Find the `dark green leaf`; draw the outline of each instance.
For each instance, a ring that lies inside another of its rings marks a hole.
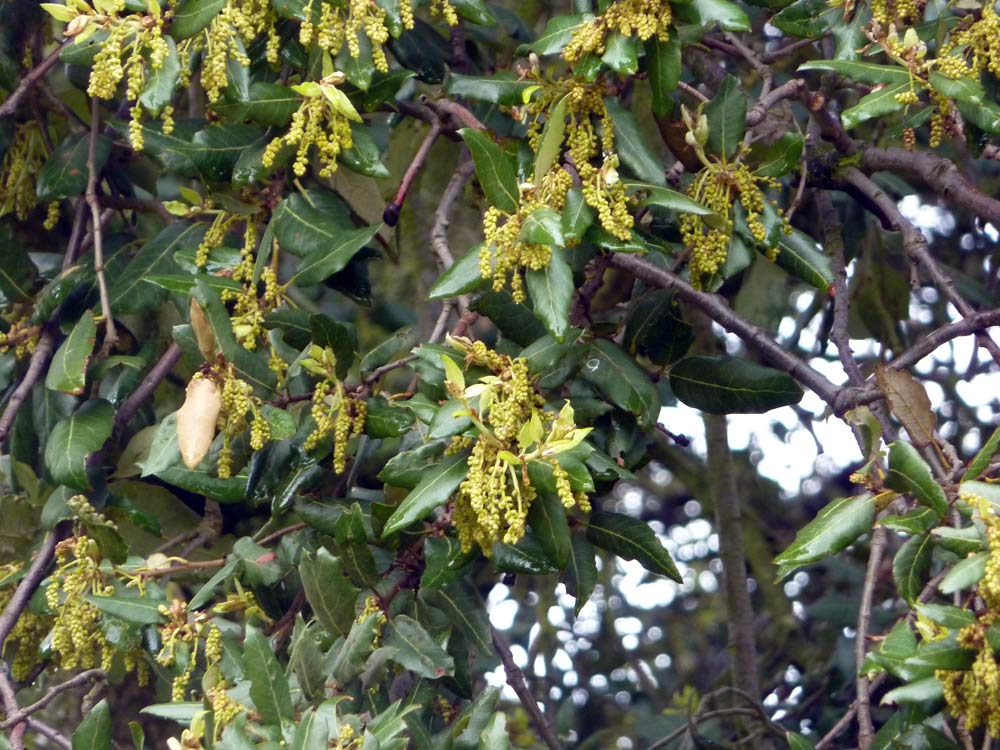
[[[567,192],[566,201],[561,219],[564,242],[569,245],[579,242],[592,224],[596,215],[594,210],[586,202],[581,189],[577,187],[573,187]]]
[[[247,624],[244,645],[244,669],[247,677],[250,681],[250,696],[263,721],[268,724],[279,725],[283,719],[292,719],[294,712],[292,700],[287,678],[276,657],[269,641],[259,629]]]
[[[644,429],[650,429],[656,424],[661,406],[660,397],[645,371],[638,366],[633,359],[612,342],[605,339],[599,339],[592,343],[581,370],[584,379],[593,384],[607,399],[620,408],[635,414]]]
[[[397,38],[390,38],[388,45],[400,65],[416,74],[418,79],[426,83],[437,84],[445,80],[452,52],[448,40],[429,24],[417,19],[413,29],[405,31]]]
[[[85,191],[89,177],[88,164],[89,136],[84,133],[75,133],[67,136],[57,147],[38,173],[35,191],[39,202],[47,202],[80,195]],[[104,167],[110,154],[112,140],[102,134],[97,140],[95,156],[95,169],[99,171]]]
[[[490,279],[482,276],[479,263],[482,244],[477,244],[448,268],[437,280],[428,294],[428,300],[445,299],[476,291],[490,283]]]
[[[250,83],[245,97],[229,102],[218,102],[212,106],[216,113],[236,122],[249,121],[266,126],[282,127],[287,125],[302,102],[302,97],[290,88],[279,84],[261,81],[254,81]]]
[[[494,143],[483,133],[468,127],[458,131],[472,154],[477,178],[490,204],[508,213],[516,212],[520,199],[519,189],[516,171],[512,160]]]
[[[659,116],[667,115],[673,105],[669,95],[677,88],[681,76],[682,65],[681,58],[681,43],[677,35],[671,34],[667,41],[660,41],[654,37],[645,42],[645,55],[643,63],[652,92],[652,111]]]
[[[316,243],[311,251],[301,262],[298,271],[291,279],[304,287],[321,282],[344,268],[348,263],[379,231],[380,225],[347,231],[342,230],[329,234],[325,241],[319,237],[328,232],[324,227],[313,225],[309,228],[316,233]]]
[[[291,745],[292,750],[326,750],[329,746],[330,728],[326,716],[318,712],[314,707],[310,707],[302,715],[295,727],[295,731]]]
[[[0,292],[7,303],[20,302],[31,300],[34,281],[38,274],[38,270],[28,253],[27,249],[17,242],[9,226],[0,226],[0,243],[5,244],[4,261],[0,266]]]
[[[144,109],[154,116],[158,116],[161,110],[170,103],[174,91],[178,84],[181,69],[174,38],[164,35],[163,39],[167,46],[168,52],[160,67],[151,71],[139,98]]]
[[[704,28],[718,23],[721,28],[726,31],[747,32],[751,31],[750,21],[746,13],[736,4],[727,0],[697,0],[689,5],[682,5],[678,7],[678,12],[681,18],[697,24]]]
[[[781,579],[800,566],[812,563],[841,551],[853,543],[860,535],[869,531],[874,523],[874,497],[867,493],[861,495],[833,500],[810,522],[798,532],[794,541],[774,559],[778,567],[777,580]]]
[[[746,129],[746,119],[747,103],[738,78],[730,75],[725,80],[716,95],[706,106],[704,111],[709,123],[709,134],[706,146],[709,152],[729,159],[733,158],[742,143]]]
[[[73,415],[58,422],[48,437],[45,448],[45,465],[55,482],[83,491],[91,490],[91,486],[87,473],[87,461],[90,455],[101,448],[111,434],[113,423],[114,409],[108,402],[101,400],[86,401]]]
[[[545,553],[560,570],[566,568],[572,555],[571,538],[565,510],[557,494],[546,491],[540,491],[529,509],[528,521],[535,536]],[[533,468],[537,462],[531,462],[529,466],[529,478]],[[533,485],[537,486],[532,478]]]
[[[391,659],[406,669],[428,679],[436,679],[452,673],[455,667],[454,660],[448,654],[417,621],[405,615],[397,615],[392,620],[383,639],[383,646],[397,650]]]
[[[365,419],[365,434],[375,438],[387,438],[396,437],[406,434],[413,425],[415,419],[412,411],[393,404],[379,403],[374,400],[369,402]]]
[[[428,437],[432,439],[440,439],[460,434],[472,426],[472,421],[467,413],[468,409],[462,401],[457,399],[452,399],[441,406],[435,414],[428,427]]]
[[[87,368],[96,340],[96,325],[93,313],[87,309],[83,314],[70,333],[53,356],[45,381],[47,388],[75,395],[82,395],[85,385]]]
[[[683,193],[657,185],[639,182],[629,181],[625,183],[627,192],[631,194],[639,191],[644,196],[636,203],[640,207],[652,205],[659,206],[678,213],[689,213],[709,217],[717,216],[715,212],[689,197]]]
[[[937,541],[939,546],[963,558],[974,552],[979,552],[985,549],[985,544],[982,533],[976,526],[971,526],[960,529],[953,528],[948,526],[941,526],[930,531]],[[937,516],[932,510],[925,508],[924,512]]]
[[[577,31],[594,19],[593,14],[587,13],[586,14],[564,15],[556,15],[550,18],[544,31],[530,46],[530,50],[540,55],[548,55],[560,52],[569,42]]]
[[[934,510],[941,517],[948,512],[948,502],[945,492],[934,479],[930,468],[913,446],[906,442],[896,441],[889,445],[889,470],[885,482],[886,486],[899,492],[909,493],[922,504]]]
[[[962,481],[974,480],[987,469],[997,452],[1000,445],[1000,427],[997,427],[981,448],[969,463],[965,472],[962,477]]]
[[[71,740],[72,750],[112,750],[112,725],[111,714],[107,699],[103,699],[85,715],[82,721],[73,733]]]
[[[382,179],[390,176],[389,170],[381,160],[381,154],[379,149],[369,132],[368,127],[352,123],[352,138],[353,144],[351,148],[341,152],[339,158],[349,169],[366,176]]]
[[[941,592],[946,595],[972,587],[980,581],[985,573],[988,554],[983,552],[975,554],[957,562],[941,581],[938,587]]]
[[[299,566],[299,571],[304,593],[310,606],[320,623],[331,633],[346,636],[350,631],[354,618],[354,604],[359,591],[344,574],[341,561],[329,553],[326,548],[320,547],[315,556],[303,556]]]
[[[616,148],[624,168],[642,182],[662,186],[666,184],[664,162],[650,147],[649,140],[644,133],[637,117],[631,110],[625,108],[615,99],[609,99],[605,102],[614,126]]]
[[[932,87],[945,96],[950,99],[975,106],[983,104],[986,99],[986,93],[979,81],[971,78],[952,79],[933,70],[929,75],[929,81]]]
[[[387,462],[378,475],[379,479],[386,483],[397,487],[412,488],[416,487],[427,470],[439,463],[447,441],[438,441],[396,454]]]
[[[904,105],[895,97],[900,94],[910,91],[911,85],[909,79],[896,84],[891,84],[873,91],[865,96],[854,106],[843,111],[841,118],[845,129],[849,130],[870,119],[893,113],[902,109]]]
[[[714,357],[692,356],[678,361],[670,370],[670,384],[677,398],[688,405],[706,412],[718,414],[737,413],[762,413],[781,406],[798,403],[803,395],[803,391],[793,378],[786,373],[735,357],[725,356]]]
[[[778,239],[779,251],[775,261],[778,266],[794,276],[825,292],[833,283],[834,279],[830,258],[818,247],[813,239],[800,230],[793,228],[790,234],[780,233]]]
[[[454,97],[464,97],[506,106],[519,106],[523,104],[523,93],[529,86],[534,85],[531,81],[520,78],[510,72],[500,71],[489,77],[471,76],[453,73],[449,76],[446,91]]]
[[[910,83],[910,73],[906,68],[895,65],[886,65],[860,61],[834,60],[817,60],[808,62],[799,66],[799,71],[821,70],[835,72],[860,82],[872,84],[887,84]]]
[[[247,476],[239,475],[226,479],[210,476],[202,471],[188,469],[182,465],[175,465],[154,473],[157,477],[167,483],[183,489],[206,497],[221,503],[234,503],[246,501]]]
[[[804,138],[796,133],[786,133],[774,142],[762,149],[754,149],[752,153],[753,159],[757,166],[754,171],[758,175],[778,178],[793,171],[799,171],[804,144]]]
[[[469,581],[462,579],[442,588],[419,591],[419,596],[432,606],[442,611],[455,626],[482,655],[492,654],[492,645],[489,621],[482,598]]]
[[[638,70],[638,51],[639,41],[631,36],[626,36],[615,30],[607,38],[605,51],[601,59],[603,63],[621,75],[634,75]]]
[[[461,546],[457,539],[449,536],[436,537],[431,536],[426,539],[424,550],[426,566],[420,580],[420,590],[428,590],[441,587],[454,582],[465,572],[468,565],[475,556],[472,552],[466,553],[462,551]]]
[[[101,611],[130,623],[145,625],[161,624],[164,620],[158,609],[164,602],[156,601],[140,597],[98,596],[88,594],[85,597],[88,602]]]
[[[226,0],[181,0],[176,10],[170,28],[171,35],[174,39],[183,40],[194,36],[206,28],[216,16],[226,5]]]
[[[893,576],[899,593],[908,603],[913,603],[922,591],[929,573],[934,542],[930,534],[924,534],[917,536],[911,537],[897,552],[893,562]]]
[[[205,225],[175,222],[166,226],[160,233],[144,244],[140,250],[131,260],[122,273],[111,279],[108,292],[111,305],[116,314],[135,313],[151,309],[162,300],[162,293],[156,296],[153,289],[143,284],[144,280],[152,282],[162,274],[172,274],[179,269],[173,257],[177,251],[196,249],[202,242],[207,229]],[[195,278],[190,277],[188,292],[195,283]],[[211,281],[219,285],[222,280],[215,277]]]
[[[642,521],[623,514],[600,511],[593,511],[587,529],[587,539],[595,545],[627,560],[636,560],[648,570],[668,577],[679,582],[682,578],[669,554],[649,525]]]
[[[545,334],[545,328],[535,315],[525,306],[514,302],[509,292],[495,292],[489,291],[480,296],[471,306],[473,310],[489,318],[506,337],[523,346],[529,344]]]
[[[569,320],[575,288],[572,271],[564,256],[564,251],[560,248],[553,248],[549,263],[545,268],[540,270],[528,269],[525,275],[526,285],[534,307],[535,313],[543,323],[551,335],[558,341],[562,341],[565,333],[569,327]]]
[[[435,508],[447,500],[465,478],[468,472],[465,454],[459,454],[445,458],[442,462],[427,470],[420,482],[406,497],[389,518],[383,530],[383,536],[387,536],[408,526],[412,523],[422,519]]]
[[[595,557],[595,549],[584,534],[573,534],[571,540],[571,555],[568,566],[561,580],[565,583],[568,593],[576,599],[574,611],[577,616],[591,596],[596,585],[598,574]]]
[[[655,364],[662,366],[669,365],[683,357],[695,339],[693,329],[683,320],[672,293],[662,290],[654,290],[638,300],[628,316],[623,344],[630,352],[644,356]]]
[[[491,560],[495,569],[500,572],[530,575],[543,575],[555,572],[559,569],[548,556],[537,540],[531,534],[527,534],[514,545],[501,542],[495,542],[492,549]]]
[[[562,149],[562,145],[566,128],[566,118],[568,106],[567,96],[563,96],[548,113],[539,143],[534,165],[534,186],[539,187],[543,178],[558,161]]]
[[[519,240],[526,243],[546,245],[556,245],[560,246],[564,244],[561,215],[555,210],[548,208],[540,208],[528,215],[524,222],[519,236]]]
[[[460,17],[475,24],[489,26],[496,24],[496,18],[489,8],[484,0],[451,0],[451,3],[458,13]]]
[[[914,607],[918,613],[930,620],[950,629],[958,629],[973,624],[976,620],[975,614],[970,610],[948,605],[916,603]]]

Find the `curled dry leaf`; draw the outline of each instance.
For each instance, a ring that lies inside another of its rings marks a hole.
[[[923,385],[907,372],[880,367],[875,370],[876,383],[885,396],[892,412],[907,431],[912,442],[918,447],[922,448],[932,443],[937,423],[935,414],[931,407],[931,402]]]
[[[220,390],[214,381],[206,378],[196,377],[188,384],[185,402],[177,413],[177,428],[178,444],[184,464],[189,468],[195,468],[202,460],[208,452],[215,434],[216,425],[222,403]]]
[[[197,300],[193,298],[190,301],[190,317],[192,329],[199,349],[206,361],[210,362],[214,361],[216,348],[216,338],[209,322],[201,306]]]

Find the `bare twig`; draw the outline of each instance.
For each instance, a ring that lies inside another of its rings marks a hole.
[[[114,432],[118,436],[132,420],[138,412],[142,405],[152,394],[156,388],[166,377],[180,359],[181,351],[176,342],[171,343],[137,388],[126,400],[119,409],[115,418]]]
[[[684,81],[678,81],[678,88],[693,98],[700,102],[708,102],[709,98],[699,90]]]
[[[883,554],[887,543],[887,534],[884,526],[876,526],[872,533],[870,548],[870,554],[862,591],[855,645],[855,659],[857,672],[856,683],[858,731],[858,750],[870,750],[874,736],[874,730],[870,709],[870,682],[862,667],[867,654],[867,638],[871,617],[872,601]]]
[[[434,215],[434,220],[430,235],[431,246],[437,257],[439,266],[443,272],[454,264],[454,258],[450,250],[448,239],[448,231],[455,205],[462,191],[474,172],[474,164],[468,154],[467,149],[463,149],[461,160],[443,194]],[[462,314],[468,310],[468,296],[462,295],[457,300],[458,308]]]
[[[383,221],[390,226],[395,226],[398,222],[403,205],[414,180],[426,163],[431,148],[441,133],[442,129],[441,122],[434,112],[430,110],[433,116],[430,129],[418,149],[406,171],[392,200],[386,207],[383,213]]]
[[[44,77],[53,66],[59,61],[59,57],[62,47],[61,42],[47,57],[21,79],[20,83],[7,99],[0,106],[0,119],[14,114],[21,101],[38,80]]]
[[[531,718],[537,731],[550,750],[561,750],[561,746],[553,728],[548,720],[542,713],[537,702],[532,695],[522,671],[515,662],[509,645],[501,634],[491,626],[492,641],[495,650],[500,658],[504,668],[508,684],[514,691]]]
[[[856,699],[844,714],[815,746],[815,750],[825,750],[831,746],[834,740],[842,734],[853,722],[858,710],[858,702]],[[874,677],[869,684],[869,691],[877,689],[887,677],[887,674],[883,672]]]
[[[735,716],[756,716],[757,712],[751,708],[731,707],[707,712],[683,725],[649,746],[646,750],[661,750],[692,730],[699,724],[713,720]]]
[[[75,675],[69,679],[50,688],[46,692],[40,699],[9,716],[0,723],[0,729],[7,729],[23,721],[32,714],[42,709],[62,693],[95,680],[103,680],[106,676],[106,672],[101,669],[89,669],[85,671]]]
[[[812,390],[838,413],[842,413],[838,405],[839,388],[824,376],[769,337],[764,331],[735,313],[723,297],[696,290],[676,275],[635,255],[618,253],[611,257],[610,265],[630,272],[650,285],[674,291],[677,297],[699,309],[728,331],[735,334],[771,364],[791,375],[804,385]]]
[[[99,171],[96,166],[96,156],[97,144],[100,134],[100,103],[94,96],[91,100],[91,127],[87,162],[88,172],[88,181],[85,195],[87,203],[91,210],[92,230],[94,253],[94,269],[98,284],[101,305],[105,326],[104,340],[101,351],[101,356],[106,358],[117,341],[117,336],[104,273],[104,264],[101,213],[101,205],[98,193]]]
[[[747,126],[752,128],[764,120],[766,113],[780,101],[799,97],[806,88],[805,82],[801,79],[792,79],[762,95],[754,107],[747,112],[746,120]]]
[[[72,746],[70,740],[64,734],[42,722],[35,719],[27,719],[26,724],[28,729],[47,738],[58,745],[65,750],[72,750]]]
[[[47,328],[41,335],[29,362],[28,368],[23,378],[13,392],[0,418],[0,444],[6,441],[18,413],[21,407],[44,372],[54,348],[55,335],[52,329]]]

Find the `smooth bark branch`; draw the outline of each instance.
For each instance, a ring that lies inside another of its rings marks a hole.
[[[550,750],[562,750],[561,746],[554,730],[548,720],[539,708],[537,702],[532,695],[522,671],[515,662],[509,645],[501,634],[491,626],[491,632],[494,649],[500,658],[504,668],[508,685],[513,689],[535,725],[537,731]]]
[[[866,195],[879,210],[894,223],[895,227],[902,235],[904,247],[913,262],[925,271],[930,279],[939,289],[948,301],[952,303],[962,316],[967,318],[975,314],[975,310],[956,290],[953,280],[943,272],[930,252],[922,232],[902,215],[895,201],[882,190],[866,175],[856,168],[850,167],[841,171],[845,181]],[[976,339],[991,355],[996,362],[1000,365],[1000,347],[985,332],[979,332]]]
[[[100,133],[100,103],[94,96],[91,100],[91,129],[89,143],[87,164],[88,170],[88,181],[85,194],[86,201],[91,210],[93,247],[94,251],[94,269],[98,284],[101,307],[105,326],[105,334],[101,352],[101,357],[106,357],[117,342],[117,336],[104,271],[103,236],[100,198],[98,194],[99,171],[96,165],[96,155],[97,143]]]
[[[39,64],[22,78],[18,86],[0,106],[0,119],[14,114],[21,101],[32,87],[58,62],[63,43],[61,43]]]
[[[454,263],[454,258],[451,252],[448,239],[448,231],[457,201],[474,172],[474,164],[467,149],[463,147],[460,162],[450,180],[434,213],[434,220],[430,235],[431,246],[436,255],[442,272],[448,270]],[[468,311],[468,295],[462,295],[457,298],[456,302],[461,315]]]
[[[872,532],[870,554],[863,586],[859,612],[855,646],[855,659],[857,672],[856,683],[856,696],[857,716],[859,728],[858,743],[859,750],[870,750],[874,736],[874,730],[870,708],[871,683],[861,668],[867,655],[867,639],[871,616],[873,596],[882,559],[887,542],[886,528],[879,525]]]
[[[54,348],[55,334],[51,329],[46,328],[39,340],[31,357],[27,371],[22,379],[13,392],[0,418],[0,444],[6,441],[20,408],[27,399],[35,385],[44,373],[49,360],[53,353]]]
[[[682,300],[696,307],[728,331],[738,336],[773,366],[786,372],[814,392],[833,409],[837,399],[840,388],[799,358],[789,352],[759,328],[737,314],[721,296],[696,290],[689,284],[671,272],[657,266],[642,258],[629,254],[613,254],[609,265],[628,271],[648,284],[672,291]]]
[[[106,676],[106,672],[101,669],[88,669],[51,688],[37,701],[19,710],[14,714],[10,715],[0,723],[0,730],[7,729],[23,721],[32,714],[42,709],[63,692],[88,683],[95,680],[103,680]]]
[[[760,692],[756,646],[753,630],[753,611],[747,586],[747,574],[742,515],[728,439],[727,417],[723,415],[704,414],[706,434],[708,478],[714,503],[716,525],[719,536],[720,558],[723,564],[723,580],[731,653],[732,681],[735,687],[755,700],[759,700]]]
[[[115,418],[114,431],[116,435],[120,434],[136,415],[144,402],[152,395],[158,385],[163,381],[179,360],[181,355],[181,350],[176,342],[171,342],[167,349],[136,389],[126,400],[119,409]]]

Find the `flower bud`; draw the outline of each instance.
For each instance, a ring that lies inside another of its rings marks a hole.
[[[222,406],[222,398],[218,387],[215,382],[207,378],[194,377],[187,387],[185,402],[177,413],[177,428],[178,444],[184,464],[189,468],[195,468],[207,454],[211,446],[215,433],[217,420]]]

